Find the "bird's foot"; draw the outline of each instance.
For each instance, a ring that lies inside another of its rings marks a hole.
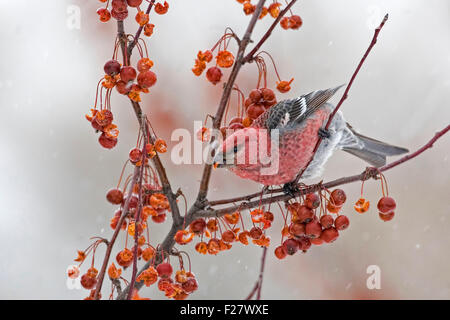
[[[283,185],[283,191],[286,195],[290,195],[291,197],[295,197],[295,193],[299,191],[299,189],[295,182],[290,182]]]
[[[326,129],[321,128],[318,130],[318,134],[320,138],[325,139],[325,138],[328,139],[332,136],[331,135],[330,131]]]

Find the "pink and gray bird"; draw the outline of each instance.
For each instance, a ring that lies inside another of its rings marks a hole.
[[[324,165],[336,149],[340,149],[364,160],[373,166],[378,167],[383,166],[386,162],[386,157],[407,153],[407,149],[391,145],[359,134],[346,122],[341,112],[337,111],[327,131],[323,130],[329,117],[335,107],[327,102],[341,86],[331,89],[315,91],[297,98],[281,101],[258,117],[251,126],[237,131],[227,137],[223,142],[214,158],[215,167],[227,168],[239,177],[252,180],[265,185],[277,185],[290,183],[294,180],[298,173],[303,171],[313,155],[313,151],[320,136],[324,137],[311,163],[302,174],[302,178],[310,178],[319,176],[323,171]]]

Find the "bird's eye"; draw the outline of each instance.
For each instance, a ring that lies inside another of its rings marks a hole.
[[[234,153],[237,153],[238,151],[238,147],[236,146],[234,146]]]

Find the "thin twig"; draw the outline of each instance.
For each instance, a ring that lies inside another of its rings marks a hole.
[[[141,34],[144,27],[145,26],[140,26],[137,31],[134,37],[132,42],[129,45],[127,49],[128,56],[131,56],[132,52],[140,37],[140,33]],[[149,14],[155,2],[155,0],[151,0],[149,4],[145,13],[148,14]]]
[[[335,115],[340,108],[342,104],[346,99],[349,91],[358,73],[371,50],[377,41],[378,35],[388,19],[388,14],[386,14],[383,19],[379,26],[375,29],[374,34],[369,46],[361,59],[350,80],[339,102],[333,111],[330,115],[326,124],[325,129],[326,130],[328,129]],[[312,156],[307,164],[303,169],[296,177],[294,180],[295,183],[297,183],[313,160],[316,153],[322,141],[322,137],[319,136],[318,140],[313,150]]]
[[[261,296],[262,285],[266,260],[267,251],[267,247],[263,247],[263,251],[260,264],[260,270],[257,281],[256,282],[254,287],[250,293],[247,297],[246,300],[248,300],[252,299],[256,292],[256,300],[260,300]]]
[[[98,279],[94,294],[94,299],[99,299],[99,294],[100,294],[106,270],[107,264],[108,264],[112,249],[115,243],[117,237],[121,229],[123,223],[129,212],[129,206],[132,196],[131,196],[133,188],[137,181],[140,171],[138,167],[136,167],[133,174],[132,181],[129,188],[128,195],[125,202],[120,219],[119,220],[112,236],[108,243],[102,265],[97,279]]]

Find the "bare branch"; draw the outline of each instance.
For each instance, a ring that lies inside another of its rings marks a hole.
[[[221,99],[215,117],[214,115],[213,128],[215,129],[219,129],[226,107],[228,101],[230,97],[234,83],[241,68],[244,63],[244,53],[247,46],[249,44],[254,27],[260,15],[265,2],[265,0],[260,0],[257,5],[244,36],[240,42],[236,60],[230,75],[223,91]],[[199,192],[197,198],[198,202],[206,198],[210,179],[212,166],[209,164],[205,164],[203,174],[201,180]],[[213,136],[211,143],[212,143],[214,138]]]

